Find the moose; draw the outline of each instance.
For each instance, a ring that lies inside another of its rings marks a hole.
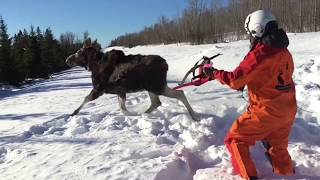
[[[93,87],[89,95],[87,95],[81,105],[72,114],[72,116],[77,114],[84,105],[88,102],[96,99],[105,93],[110,94],[116,94],[118,97],[121,112],[127,115],[131,114],[127,109],[125,104],[126,100],[126,93],[131,93],[141,91],[147,91],[151,100],[151,105],[144,113],[150,113],[161,105],[159,95],[178,99],[184,104],[193,120],[199,120],[198,114],[194,112],[194,111],[188,102],[183,91],[170,88],[167,84],[167,77],[168,65],[165,59],[157,55],[125,55],[123,51],[119,50],[113,50],[103,53],[101,50],[101,46],[96,40],[92,43],[89,37],[84,43],[83,47],[79,49],[76,53],[70,55],[66,60],[66,64],[71,67],[77,66],[81,66],[92,72],[91,76]]]

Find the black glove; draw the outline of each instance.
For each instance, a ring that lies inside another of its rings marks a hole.
[[[203,74],[207,75],[205,76],[212,78],[210,79],[214,79],[213,75],[216,70],[217,72],[217,69],[213,67],[204,67],[203,70]]]

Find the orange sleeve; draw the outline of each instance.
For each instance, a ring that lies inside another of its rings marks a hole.
[[[255,78],[260,78],[254,76],[258,73],[256,73],[268,58],[269,57],[283,50],[278,48],[273,48],[269,46],[266,46],[262,44],[258,44],[256,48],[253,51],[249,52],[242,62],[240,63],[238,67],[236,67],[234,71],[230,72],[222,70],[218,70],[214,73],[213,77],[222,83],[222,84],[226,84],[232,88],[233,89],[238,90],[242,90],[244,86],[248,84],[251,80]]]
[[[226,71],[222,70],[217,70],[214,74],[214,78],[221,82],[223,84],[225,84],[229,86],[233,89],[240,90],[249,82],[252,77],[250,74],[255,68],[258,64],[255,55],[252,53],[248,53],[248,54],[235,70],[231,72]]]

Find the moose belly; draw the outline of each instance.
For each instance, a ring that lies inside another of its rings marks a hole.
[[[127,76],[126,78],[122,78],[118,80],[111,83],[108,83],[104,89],[105,91],[103,92],[112,94],[129,93],[136,92],[145,90],[148,91],[152,92],[156,94],[162,94],[166,85],[166,80],[164,79],[153,79],[155,78],[149,76],[145,76],[138,78]]]

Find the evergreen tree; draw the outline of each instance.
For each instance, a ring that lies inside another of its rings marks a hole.
[[[12,60],[11,51],[11,39],[9,39],[9,35],[7,33],[7,27],[2,17],[0,15],[0,83],[6,83],[13,84],[13,79],[12,75],[15,75],[11,72],[13,72],[15,68]]]
[[[24,70],[26,79],[32,78],[31,77],[31,67],[30,52],[29,45],[30,47],[29,39],[30,39],[28,31],[25,29],[24,28],[23,33],[21,41],[22,47],[24,51],[23,52],[23,61],[25,69]]]
[[[52,31],[48,27],[43,33],[39,27],[37,26],[36,31],[32,25],[29,33],[25,28],[22,32],[21,29],[11,40],[7,32],[7,28],[1,16],[0,17],[0,83],[5,84],[20,85],[24,81],[28,81],[37,78],[48,78],[50,74],[69,68],[65,63],[65,59],[72,53],[73,53],[82,46],[82,39],[79,39],[74,33],[70,32],[65,33],[60,36],[60,41],[54,38]],[[83,37],[85,39],[89,36],[89,32],[84,32]]]
[[[26,49],[26,53],[25,60],[27,68],[29,72],[28,75],[30,76],[27,78],[46,78],[47,76],[44,72],[43,66],[41,60],[41,48],[40,43],[38,40],[39,35],[34,31],[34,27],[32,26],[31,26],[29,35],[28,40],[28,45]]]
[[[37,26],[36,33],[37,44],[39,48],[39,49],[36,53],[37,58],[39,63],[37,67],[38,77],[44,78],[48,78],[49,73],[48,72],[48,67],[44,59],[43,60],[42,52],[44,48],[43,46],[44,44],[44,36],[40,28],[38,27]]]
[[[20,30],[17,35],[16,33],[13,39],[13,60],[15,64],[16,69],[15,79],[17,83],[19,83],[25,80],[27,72],[26,66],[24,60],[26,47],[25,42],[25,38],[21,30]]]
[[[38,26],[36,30],[37,42],[38,40],[39,44],[41,44],[43,40],[44,37],[42,32],[39,26]]]
[[[48,27],[45,31],[42,46],[42,51],[41,53],[43,65],[44,66],[46,70],[46,74],[51,74],[60,70],[61,70],[64,65],[64,61],[62,62],[60,61],[61,57],[60,57],[58,41],[54,39],[54,37],[52,32]]]
[[[6,28],[3,20],[1,16],[0,19],[1,17],[0,22],[0,83],[1,83],[5,82],[6,66],[6,57],[4,55],[4,50],[3,39],[6,38],[2,36],[4,36],[3,31],[6,31]]]

